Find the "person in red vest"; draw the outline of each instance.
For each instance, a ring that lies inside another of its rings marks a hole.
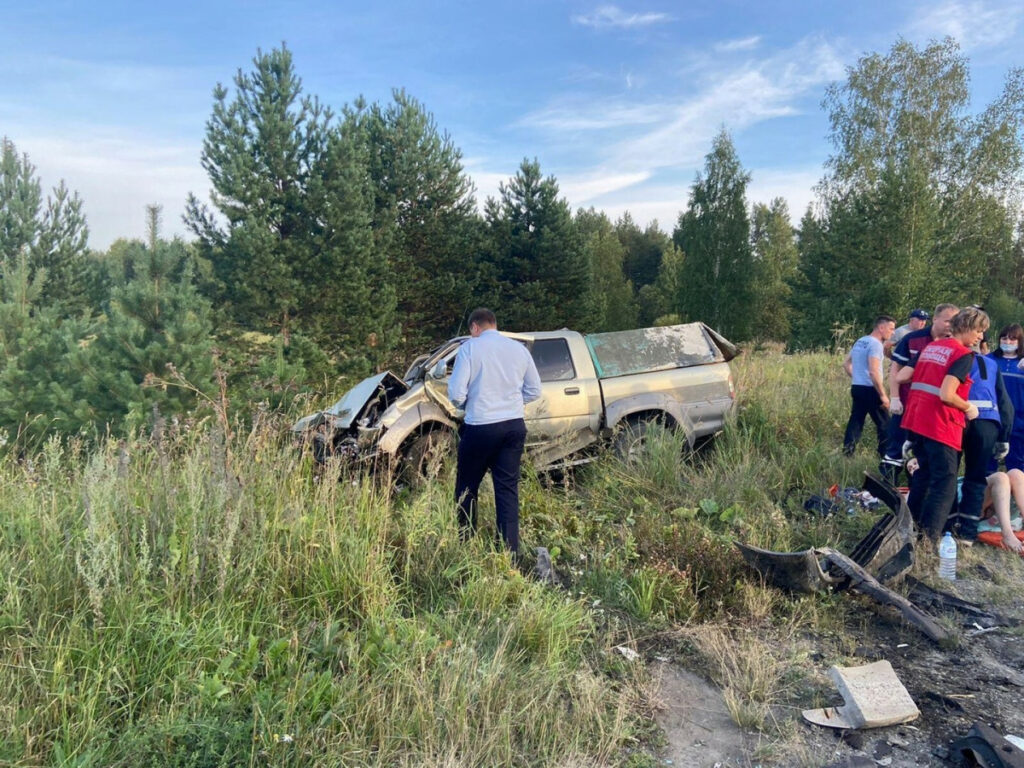
[[[917,525],[934,542],[938,540],[955,497],[957,472],[964,431],[967,421],[978,417],[978,408],[967,400],[971,384],[970,374],[974,355],[969,348],[979,344],[989,325],[989,318],[983,310],[971,307],[961,310],[950,323],[951,337],[934,341],[922,350],[915,365],[908,399],[901,424],[910,433],[914,454],[920,466],[913,476],[908,504]]]

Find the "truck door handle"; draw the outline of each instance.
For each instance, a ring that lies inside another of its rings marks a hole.
[[[580,393],[579,387],[570,387],[564,389],[564,393],[568,395],[576,395]]]

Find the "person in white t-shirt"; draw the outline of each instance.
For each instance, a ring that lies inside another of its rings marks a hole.
[[[880,315],[875,320],[872,332],[858,339],[844,360],[843,368],[851,378],[851,394],[852,406],[843,441],[843,453],[848,456],[852,455],[860,439],[866,417],[870,416],[875,426],[877,434],[877,450],[880,457],[885,454],[889,399],[883,383],[882,362],[884,355],[884,344],[891,336],[895,329],[895,320],[889,315]]]

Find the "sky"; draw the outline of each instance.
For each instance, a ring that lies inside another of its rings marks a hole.
[[[654,221],[671,232],[716,133],[727,128],[751,180],[747,196],[751,203],[785,197],[795,223],[810,203],[831,149],[822,97],[866,53],[887,51],[899,36],[920,44],[952,34],[971,61],[972,107],[979,110],[998,96],[1008,69],[1024,64],[1024,4],[997,0],[806,2],[532,0],[347,2],[185,0],[169,3],[0,0],[0,132],[28,156],[47,190],[64,180],[84,201],[92,248],[105,249],[118,237],[144,237],[146,204],[163,205],[163,234],[189,236],[180,218],[189,192],[206,199],[210,185],[199,160],[214,87],[249,69],[255,52],[287,44],[306,91],[337,111],[357,98],[386,102],[394,88],[403,88],[424,105],[461,151],[480,205],[528,159],[538,159],[543,173],[554,175],[572,208],[593,206],[615,218],[627,211],[642,225]]]

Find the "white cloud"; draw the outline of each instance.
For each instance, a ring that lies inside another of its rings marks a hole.
[[[798,114],[800,99],[825,83],[842,76],[843,66],[840,56],[830,44],[816,38],[807,38],[794,46],[770,56],[727,65],[711,63],[696,76],[691,72],[679,77],[680,89],[698,81],[697,89],[673,98],[640,101],[617,95],[612,99],[589,98],[577,92],[522,119],[520,125],[539,129],[556,141],[571,140],[576,132],[588,129],[595,137],[589,140],[595,148],[590,167],[568,174],[559,171],[559,178],[582,180],[578,184],[567,182],[565,189],[579,195],[574,204],[590,203],[603,195],[637,185],[661,172],[692,171],[701,165],[713,138],[723,125],[735,134],[766,120]],[[799,196],[793,205],[806,203],[806,196]]]
[[[602,5],[589,14],[572,16],[572,21],[577,24],[598,29],[607,28],[633,28],[671,21],[672,17],[667,14],[655,12],[641,13],[628,13],[614,5]]]
[[[106,132],[103,136],[93,127],[83,133],[76,129],[74,133],[85,138],[70,139],[37,133],[11,136],[20,151],[27,153],[47,191],[64,179],[69,189],[79,192],[90,231],[90,247],[104,250],[116,239],[122,237],[143,237],[145,229],[145,206],[149,204],[163,205],[163,236],[188,235],[181,218],[189,191],[205,198],[210,183],[199,162],[200,146],[165,143],[136,136]]]
[[[1014,37],[1024,9],[1020,4],[993,4],[978,0],[963,2],[949,0],[940,4],[926,6],[910,27],[914,38],[939,38],[950,36],[956,39],[965,51],[998,46]]]
[[[758,46],[761,40],[761,36],[756,35],[722,42],[714,45],[715,51],[724,53],[731,52],[752,50]]]
[[[645,181],[650,178],[650,173],[644,171],[629,173],[610,174],[599,171],[580,174],[568,174],[558,178],[559,187],[561,192],[569,201],[578,205],[592,201],[610,192],[632,187]]]
[[[561,105],[531,113],[518,122],[519,126],[549,129],[557,131],[601,130],[636,125],[647,125],[657,123],[664,119],[669,111],[668,105],[648,104],[604,104],[600,110],[594,110],[591,104],[581,101],[570,105]]]
[[[822,85],[844,75],[843,57],[829,42],[812,36],[774,54],[722,61],[708,54],[698,66],[676,73],[677,96],[646,99],[629,93],[603,98],[580,92],[580,88],[523,118],[517,125],[534,130],[554,146],[579,145],[590,160],[555,170],[562,192],[573,208],[595,206],[615,219],[627,210],[642,226],[656,219],[663,229],[671,230],[687,202],[694,175],[702,165],[714,137],[723,125],[735,135],[767,120],[799,114],[809,95],[816,95]],[[820,164],[794,168],[777,167],[749,168],[752,177],[747,200],[767,203],[776,196],[786,199],[795,225],[814,198],[814,188],[823,173]],[[732,50],[754,49],[759,41],[749,37]]]

